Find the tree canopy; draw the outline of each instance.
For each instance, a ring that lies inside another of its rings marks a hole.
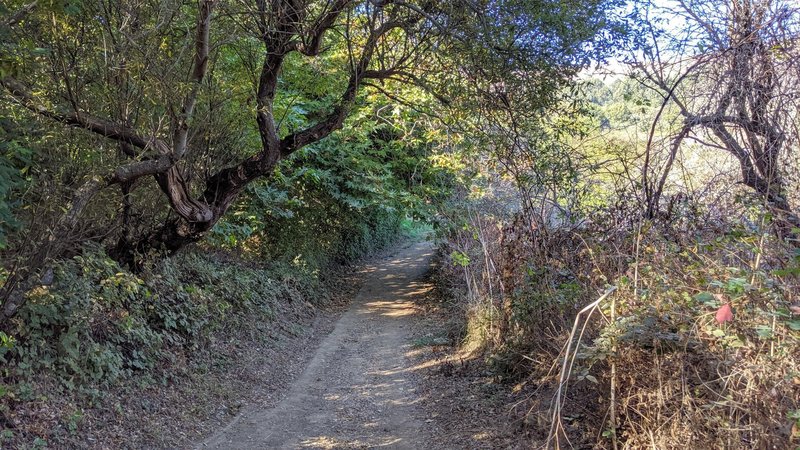
[[[38,215],[41,228],[26,231],[26,261],[9,281],[25,279],[80,240],[99,235],[120,260],[129,262],[152,249],[177,250],[207,235],[254,181],[270,177],[280,162],[309,146],[315,146],[354,119],[356,111],[371,111],[379,117],[383,108],[410,108],[430,117],[450,117],[450,126],[494,103],[499,87],[514,93],[514,110],[542,110],[582,67],[608,50],[608,35],[620,34],[619,24],[611,20],[614,0],[558,1],[412,1],[299,0],[124,2],[78,0],[64,3],[7,1],[0,24],[0,81],[5,133],[13,137],[2,164],[12,175],[2,184],[10,200],[27,189],[38,198],[35,210],[11,212],[11,200],[0,211],[8,220],[2,235],[10,234],[13,216],[29,222]],[[337,151],[355,174],[365,171],[357,146],[345,141]],[[401,154],[384,149],[384,161],[402,159]],[[308,159],[301,156],[289,164],[298,168]],[[14,168],[27,170],[24,184]]]

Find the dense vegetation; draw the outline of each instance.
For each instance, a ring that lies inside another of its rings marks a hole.
[[[65,445],[77,431],[79,405],[104,404],[104,391],[164,383],[204,371],[225,355],[221,341],[256,345],[284,322],[324,302],[336,268],[382,248],[421,224],[433,224],[442,250],[441,281],[458,326],[453,333],[503,381],[521,385],[529,421],[549,446],[742,448],[785,447],[800,437],[800,308],[798,304],[800,168],[797,163],[800,9],[785,0],[662,2],[599,0],[372,1],[332,0],[28,2],[11,0],[0,7],[0,444],[42,446],[47,438]],[[35,405],[47,403],[71,406],[44,420]],[[599,67],[617,67],[606,79]],[[39,422],[58,427],[44,433]]]
[[[603,77],[602,71],[575,81],[585,100],[571,116],[577,94],[570,92],[558,106],[533,118],[511,119],[492,129],[481,162],[494,170],[473,170],[472,191],[463,191],[446,211],[448,245],[440,275],[455,312],[468,318],[452,330],[477,355],[484,355],[497,376],[515,384],[521,398],[516,405],[546,446],[616,448],[795,448],[800,438],[800,315],[797,211],[800,189],[797,180],[798,106],[795,90],[800,77],[797,41],[800,12],[793,3],[776,1],[706,1],[644,6],[640,47],[624,57],[624,76]]]

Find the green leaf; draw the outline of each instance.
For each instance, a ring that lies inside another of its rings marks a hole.
[[[765,340],[770,339],[773,337],[773,333],[771,327],[767,325],[761,325],[756,328],[756,333],[759,338]]]
[[[467,267],[470,263],[470,259],[464,252],[455,251],[450,254],[452,260],[454,264],[463,267]]]
[[[713,294],[712,294],[708,292],[703,292],[696,294],[694,297],[695,300],[701,303],[708,304],[716,304],[717,301]]]
[[[773,275],[782,277],[796,275],[800,275],[800,267],[793,267],[791,268],[777,269],[770,271]]]
[[[78,338],[76,333],[70,331],[61,336],[60,343],[63,351],[70,357],[74,359],[78,359],[80,355],[80,342]]]

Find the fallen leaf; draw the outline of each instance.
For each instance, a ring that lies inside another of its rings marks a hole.
[[[800,315],[800,304],[794,304],[789,306],[790,311],[794,314]]]
[[[723,323],[728,322],[733,320],[733,312],[730,304],[726,303],[721,306],[717,311],[715,316],[717,323]]]

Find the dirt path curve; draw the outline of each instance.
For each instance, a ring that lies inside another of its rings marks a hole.
[[[406,355],[411,347],[414,308],[413,300],[431,287],[420,280],[428,269],[433,251],[430,243],[422,242],[400,249],[392,256],[376,262],[362,288],[331,334],[323,341],[303,373],[294,383],[283,401],[269,409],[251,409],[241,414],[230,424],[197,448],[204,449],[277,449],[315,448],[320,449],[365,448],[417,449],[426,447],[428,433],[423,413],[416,404],[420,401],[411,361]]]

